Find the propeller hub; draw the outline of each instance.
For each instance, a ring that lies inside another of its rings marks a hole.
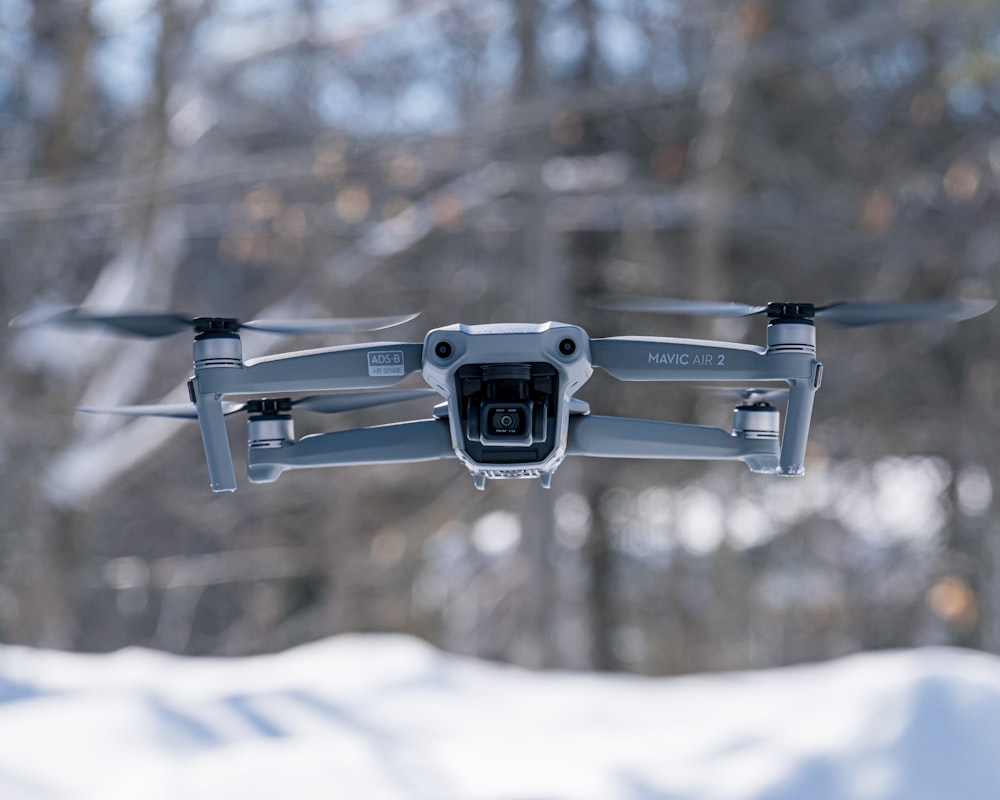
[[[239,320],[235,318],[217,317],[198,317],[193,320],[193,327],[199,338],[215,336],[236,336],[241,326]]]
[[[814,304],[808,303],[798,303],[772,302],[766,306],[766,314],[771,323],[785,323],[812,324],[816,314],[816,308]]]
[[[289,398],[264,398],[251,400],[246,403],[246,410],[251,416],[266,417],[285,417],[291,414],[293,406],[293,401]]]

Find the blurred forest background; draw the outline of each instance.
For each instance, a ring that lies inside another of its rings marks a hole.
[[[1000,5],[987,0],[557,0],[3,0],[0,14],[0,309],[7,320],[43,302],[261,317],[423,313],[419,319],[375,339],[420,341],[428,328],[458,322],[564,320],[593,335],[707,336],[763,344],[763,325],[595,311],[586,298],[607,291],[743,302],[925,299],[995,293],[1000,266]],[[950,643],[1000,652],[1000,526],[997,515],[1000,312],[967,323],[846,330],[819,326],[819,355],[825,364],[804,480],[752,476],[742,465],[583,460],[563,464],[549,492],[528,481],[492,482],[480,493],[458,462],[295,472],[227,496],[210,493],[197,426],[177,421],[75,415],[74,405],[180,401],[192,366],[185,336],[154,342],[36,330],[0,329],[0,641],[97,652],[134,644],[199,655],[267,652],[344,631],[406,631],[457,652],[533,666],[608,669],[663,674],[788,664],[874,648]],[[687,386],[619,383],[597,373],[581,395],[598,412],[729,426],[731,403]],[[429,415],[429,402],[327,418],[297,417],[297,433]],[[362,339],[243,337],[247,357]],[[238,471],[245,462],[245,420],[230,418]]]

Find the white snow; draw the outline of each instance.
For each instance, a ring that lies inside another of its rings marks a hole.
[[[1000,796],[1000,658],[968,651],[928,649],[859,655],[828,663],[766,671],[661,679],[558,672],[533,672],[450,656],[408,637],[349,635],[274,655],[230,660],[184,658],[135,649],[100,656],[0,647],[0,799],[83,798],[90,800],[253,800],[266,798],[384,800],[400,798],[514,800],[653,798],[853,800],[994,799]]]

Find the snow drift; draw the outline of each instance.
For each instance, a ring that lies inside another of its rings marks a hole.
[[[231,660],[181,658],[135,648],[102,657],[7,647],[0,649],[0,799],[81,798],[88,800],[206,800],[267,798],[385,800],[400,798],[520,800],[650,798],[861,800],[1000,797],[1000,658],[966,651],[932,649],[859,655],[829,663],[766,671],[663,679],[572,673],[538,673],[446,655],[417,640],[399,636],[344,636],[273,655]]]

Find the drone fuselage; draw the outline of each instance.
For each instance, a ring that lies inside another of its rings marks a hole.
[[[252,482],[271,482],[287,469],[458,458],[482,489],[489,478],[538,478],[547,487],[557,467],[568,455],[625,458],[740,460],[755,472],[802,475],[813,395],[820,383],[821,367],[815,356],[815,330],[811,323],[771,322],[766,346],[678,338],[630,337],[592,339],[578,326],[550,321],[542,324],[453,325],[431,330],[422,343],[372,343],[296,352],[243,361],[238,334],[226,332],[201,335],[194,342],[195,375],[191,384],[214,491],[234,491],[236,483],[223,417],[223,397],[234,394],[274,395],[294,392],[390,387],[416,371],[445,400],[433,419],[318,434],[295,440],[290,415],[250,418],[249,475]],[[733,429],[589,414],[589,406],[574,396],[598,367],[625,381],[776,382],[788,384],[789,396],[783,431],[779,437],[777,409],[760,406],[736,408]]]
[[[410,322],[416,315],[342,319],[250,320],[169,313],[99,312],[77,307],[21,316],[10,323],[16,327],[50,324],[103,328],[151,339],[193,329],[194,375],[188,383],[192,404],[80,409],[89,412],[198,419],[213,491],[234,491],[237,484],[224,416],[239,411],[248,412],[249,478],[254,483],[272,482],[288,469],[413,462],[458,458],[482,489],[489,478],[539,478],[546,487],[565,457],[743,461],[752,471],[789,476],[802,475],[815,392],[821,385],[822,365],[816,358],[816,317],[847,327],[936,320],[954,322],[985,314],[997,304],[990,298],[918,303],[842,302],[827,304],[773,302],[762,305],[635,297],[604,302],[604,308],[767,320],[766,346],[695,339],[631,336],[591,339],[581,327],[562,323],[455,325],[430,330],[422,342],[378,342],[285,353],[244,361],[239,330],[246,329],[289,335],[367,332]],[[785,385],[741,390],[731,429],[654,420],[592,415],[588,403],[575,396],[596,368],[621,381],[670,382],[682,381]],[[442,397],[431,418],[295,438],[291,412],[295,407],[327,414],[435,395]],[[430,389],[386,390],[419,372]],[[783,416],[768,401],[775,397],[787,398]],[[233,394],[260,398],[240,403],[224,401]],[[316,396],[291,398],[288,393],[317,392]]]
[[[566,455],[571,397],[592,375],[588,335],[581,327],[553,322],[538,325],[454,325],[431,331],[424,340],[423,379],[446,399],[451,435],[457,457],[469,470],[480,488],[488,478],[535,477],[547,486],[553,473]]]

